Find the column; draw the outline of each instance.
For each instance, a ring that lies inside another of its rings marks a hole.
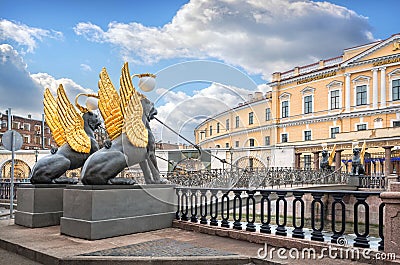
[[[381,73],[381,100],[380,102],[381,108],[385,108],[386,106],[386,100],[387,102],[386,95],[386,67],[382,67],[381,69],[380,67]]]
[[[389,191],[381,193],[380,197],[381,197],[383,203],[385,203],[384,214],[385,219],[384,230],[384,251],[387,253],[396,253],[396,255],[400,255],[400,230],[398,226],[400,222],[400,182],[395,182],[390,185]]]
[[[351,87],[350,78],[350,74],[346,73],[345,76],[345,108],[346,112],[350,112],[351,100],[350,101],[351,93]]]
[[[392,173],[391,156],[391,148],[393,148],[393,146],[383,146],[383,147],[385,151],[385,157],[384,172],[384,176],[387,177]]]
[[[320,166],[319,168],[319,155],[320,151],[316,151],[312,153],[314,154],[314,155],[313,159],[314,165],[314,170],[319,170]]]
[[[295,169],[300,169],[300,159],[301,153],[295,153]]]
[[[373,77],[372,94],[372,99],[373,107],[374,109],[378,108],[378,70],[379,69],[375,68],[371,71],[373,72]]]
[[[339,170],[339,169],[341,166],[341,152],[345,151],[341,149],[342,150],[336,150],[335,157],[335,171]]]

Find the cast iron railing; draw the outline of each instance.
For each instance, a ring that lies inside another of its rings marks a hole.
[[[252,170],[244,169],[235,169],[231,171],[228,169],[221,170],[223,169],[208,170],[193,172],[175,172],[163,174],[163,177],[169,181],[180,186],[197,187],[222,188],[261,188],[288,187],[308,185],[327,184],[346,184],[348,180],[348,174],[340,171],[304,170],[289,168],[269,168],[267,169],[256,169]]]
[[[9,200],[10,198],[10,191],[11,183],[9,182],[0,182],[0,199],[4,199]],[[16,191],[17,193],[17,186],[20,184],[18,183],[14,183],[14,200],[16,200],[17,196]]]
[[[385,176],[382,174],[374,174],[374,173],[370,175],[360,175],[359,178],[359,183],[358,187],[360,188],[373,189],[377,189],[384,190],[386,187]]]
[[[294,238],[306,238],[306,226],[311,229],[310,239],[314,241],[324,241],[329,240],[333,243],[338,243],[338,239],[352,234],[356,235],[353,246],[366,248],[370,248],[370,207],[367,202],[367,198],[381,195],[377,192],[339,191],[317,190],[293,190],[261,189],[254,190],[246,189],[226,189],[178,187],[175,193],[179,199],[175,219],[214,226],[218,226],[240,230],[244,229],[248,231],[288,236],[289,231]],[[384,247],[383,234],[383,220],[384,204],[380,202],[378,214],[378,229],[375,236],[380,238],[378,249],[382,251]],[[354,197],[355,201],[354,205],[346,205],[350,197]],[[346,215],[350,212],[354,213],[350,221]],[[330,213],[330,220],[326,219],[328,209]]]

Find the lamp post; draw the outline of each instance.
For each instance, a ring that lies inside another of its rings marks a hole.
[[[232,181],[233,175],[233,148],[231,147],[229,148],[230,158],[230,177]]]
[[[39,151],[38,151],[36,148],[34,152],[35,156],[35,163],[37,163]]]

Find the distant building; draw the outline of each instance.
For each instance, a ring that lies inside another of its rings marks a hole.
[[[195,130],[196,143],[203,148],[218,149],[222,152],[226,152],[231,161],[241,167],[255,167],[284,166],[300,168],[318,168],[322,147],[326,145],[330,151],[336,143],[336,169],[342,165],[343,171],[352,157],[352,147],[357,143],[360,147],[366,140],[367,152],[367,171],[385,173],[400,172],[400,34],[395,34],[387,39],[350,48],[344,50],[342,55],[334,58],[324,59],[309,65],[297,67],[284,72],[273,73],[269,92],[251,94],[247,101],[209,118],[197,126]],[[392,162],[387,168],[382,164]]]
[[[14,115],[12,115],[11,124],[11,129],[16,131],[20,133],[23,139],[23,144],[21,149],[26,150],[47,149],[51,149],[52,146],[56,146],[55,142],[52,137],[50,129],[45,122],[43,125],[42,120],[32,119],[31,114],[26,117],[27,118]],[[0,113],[0,146],[1,144],[2,135],[8,130],[8,115],[6,110],[6,113]]]
[[[156,150],[168,150],[185,149],[193,149],[194,147],[190,145],[180,144],[182,143],[176,144],[178,143],[162,142],[161,141],[156,143]]]
[[[25,180],[29,177],[31,170],[36,161],[45,155],[49,154],[52,146],[56,146],[56,144],[52,137],[49,127],[41,120],[33,119],[30,114],[26,117],[12,115],[11,120],[11,129],[20,133],[23,139],[22,149],[16,152],[15,159],[14,175],[16,181]],[[4,113],[0,113],[0,179],[7,181],[10,177],[11,167],[10,152],[5,150],[2,144],[2,136],[8,129],[8,114],[7,111]]]

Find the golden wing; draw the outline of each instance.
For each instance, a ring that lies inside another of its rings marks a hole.
[[[64,89],[62,85],[60,85],[57,91],[58,117],[61,124],[65,132],[66,139],[68,143],[74,151],[81,153],[90,153],[91,146],[91,142],[89,137],[84,130],[84,121],[82,117],[78,113],[74,107],[70,102],[67,97]]]
[[[107,72],[105,68],[103,68],[100,74],[100,79],[98,83],[99,89],[98,93],[99,99],[98,105],[101,113],[104,120],[106,129],[109,136],[111,141],[112,140],[119,136],[122,132],[123,125],[124,121],[124,117],[120,105],[120,98],[111,81]]]
[[[120,88],[119,92],[120,96],[120,107],[124,117],[127,117],[126,112],[127,105],[128,105],[130,101],[135,90],[134,86],[133,86],[131,77],[129,71],[128,64],[126,61],[122,69],[122,73],[120,79]]]
[[[57,145],[60,146],[67,142],[66,139],[65,133],[61,124],[58,118],[57,106],[57,102],[48,88],[46,88],[44,94],[44,102],[43,100],[44,107],[44,111],[47,125],[48,125],[52,133],[52,135]]]
[[[360,162],[363,166],[365,162],[364,159],[365,154],[366,150],[366,143],[364,139],[364,144],[363,142],[362,148],[360,152]]]
[[[122,69],[121,84],[121,88],[122,94],[132,92],[130,99],[125,96],[124,102],[121,102],[122,105],[127,103],[124,113],[125,111],[125,116],[124,132],[126,132],[128,138],[132,145],[143,148],[147,147],[148,143],[148,131],[142,119],[143,113],[143,108],[141,102],[141,98],[139,94],[135,89],[132,84],[128,68],[126,63]]]
[[[328,162],[329,167],[332,163],[335,156],[336,148],[336,144],[335,144],[330,154],[328,161]]]

